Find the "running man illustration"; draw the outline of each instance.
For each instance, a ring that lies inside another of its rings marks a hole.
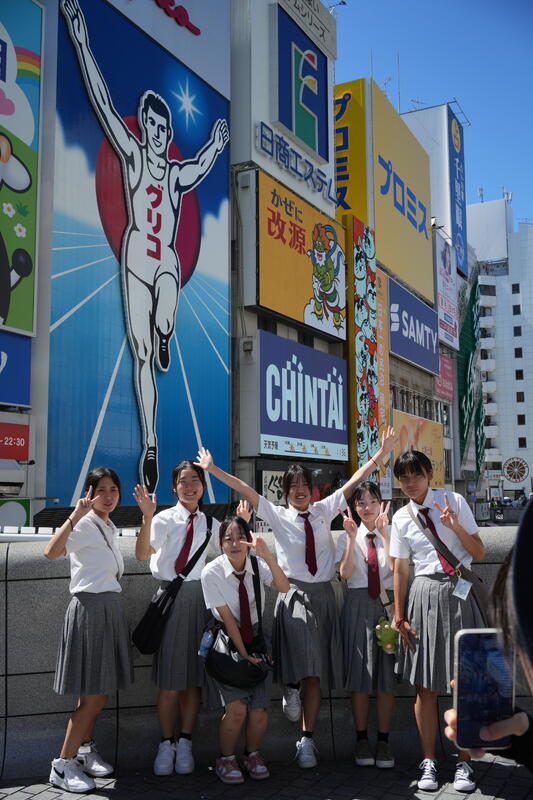
[[[147,486],[149,493],[154,492],[158,481],[157,437],[156,433],[157,397],[155,367],[166,373],[170,364],[169,342],[175,327],[175,319],[181,285],[181,270],[175,242],[183,195],[195,189],[208,174],[229,140],[227,121],[219,118],[214,125],[210,138],[193,158],[181,161],[170,159],[168,152],[173,136],[171,113],[166,101],[154,91],[145,91],[138,105],[138,120],[142,135],[141,141],[131,132],[113,105],[108,88],[90,48],[86,23],[78,0],[61,0],[61,9],[66,19],[70,37],[74,45],[89,98],[107,137],[121,161],[128,216],[128,221],[122,242],[121,259],[124,305],[128,336],[134,362],[135,386],[142,429],[144,447],[140,463],[140,481]]]

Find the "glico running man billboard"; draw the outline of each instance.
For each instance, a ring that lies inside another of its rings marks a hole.
[[[141,481],[153,492],[159,484],[158,502],[171,502],[169,472],[178,459],[194,457],[199,445],[205,443],[227,464],[229,435],[229,336],[228,249],[229,101],[105,1],[61,0],[59,27],[50,367],[47,494],[59,497],[61,503],[76,502],[87,468],[104,463],[116,468],[127,488]],[[194,36],[186,28],[176,28],[175,36]],[[218,499],[226,499],[226,491],[217,487]],[[206,499],[215,500],[210,484]]]

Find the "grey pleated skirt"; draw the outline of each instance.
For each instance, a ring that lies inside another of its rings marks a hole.
[[[133,670],[129,628],[125,614],[121,592],[88,593],[83,592],[74,594],[66,611],[61,642],[58,654],[53,689],[59,694],[73,694],[77,696],[84,694],[110,694],[118,689],[127,689],[133,683]]]
[[[354,588],[347,591],[340,621],[342,634],[344,656],[345,688],[353,692],[372,694],[379,692],[393,692],[398,682],[394,669],[396,661],[395,654],[387,654],[378,644],[375,633],[375,627],[381,617],[385,616],[383,605],[379,597],[375,599],[371,598],[366,588]],[[392,591],[388,595],[392,599]]]
[[[406,616],[409,623],[416,633],[414,652],[402,645],[399,651],[397,670],[402,677],[414,686],[420,686],[442,694],[450,694],[450,682],[453,676],[453,650],[455,633],[462,628],[475,628],[486,627],[471,590],[468,597],[465,601],[452,595],[457,579],[444,573],[437,573],[432,575],[424,575],[415,577],[409,591]]]
[[[269,671],[264,681],[249,689],[233,687],[215,680],[205,672],[205,679],[206,683],[203,698],[204,706],[210,709],[218,709],[239,700],[248,706],[248,710],[263,709],[268,710],[270,705],[272,686],[272,671]],[[270,652],[270,639],[263,633],[268,652]],[[255,636],[257,634],[258,626],[254,625],[253,630]]]
[[[273,651],[275,672],[274,677],[280,684],[295,683],[307,677],[315,676],[319,678],[323,690],[343,687],[343,662],[342,641],[334,591],[330,582],[311,583],[290,579],[291,587],[287,593],[279,595],[276,603],[273,630]]]
[[[182,583],[173,605],[158,652],[154,656],[152,668],[152,680],[161,689],[177,691],[204,686],[204,662],[198,655],[198,650],[206,622],[207,616],[200,580],[190,580]]]

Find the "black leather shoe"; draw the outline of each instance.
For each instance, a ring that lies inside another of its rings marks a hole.
[[[143,482],[146,486],[149,493],[154,493],[158,482],[158,468],[157,451],[156,447],[148,447],[143,458],[141,471],[143,478]]]

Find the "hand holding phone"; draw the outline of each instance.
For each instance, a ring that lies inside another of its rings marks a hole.
[[[480,731],[495,723],[508,720],[514,716],[514,658],[501,650],[497,637],[499,632],[495,629],[468,629],[457,632],[455,639],[455,663],[454,708],[456,712],[455,725],[455,742],[460,749],[477,749],[481,748],[500,749],[510,746],[510,735],[505,735],[495,740],[492,736],[481,738]],[[494,730],[496,734],[510,732],[510,728],[502,724],[499,730]]]
[[[523,736],[528,730],[530,725],[528,716],[526,712],[520,711],[509,718],[492,724],[481,729],[479,734],[484,742],[484,748],[470,748],[468,752],[473,759],[482,759],[486,752],[491,750],[491,741],[508,736]],[[456,741],[457,712],[455,708],[450,708],[444,712],[444,718],[447,724],[444,732],[447,738],[454,742]]]

